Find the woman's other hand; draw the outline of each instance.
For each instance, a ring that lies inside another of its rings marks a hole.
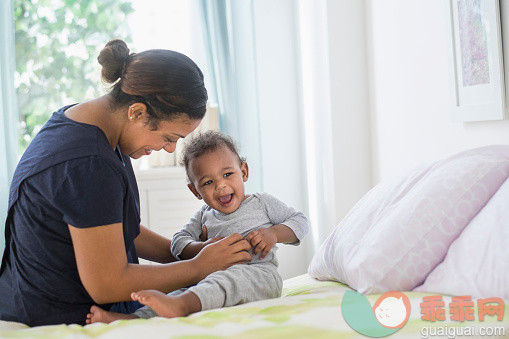
[[[225,237],[215,237],[208,240],[208,230],[204,224],[202,227],[202,233],[199,237],[199,241],[193,241],[186,245],[179,255],[180,260],[188,260],[193,258],[206,246],[210,244],[219,241]]]
[[[222,239],[211,243],[204,247],[194,259],[204,273],[203,277],[218,270],[224,270],[236,264],[244,264],[252,259],[251,255],[247,252],[251,249],[251,245],[240,234],[236,233]]]

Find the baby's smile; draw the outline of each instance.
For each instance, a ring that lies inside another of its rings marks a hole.
[[[233,194],[229,194],[218,197],[218,200],[220,204],[226,207],[230,205],[232,203],[233,199]]]

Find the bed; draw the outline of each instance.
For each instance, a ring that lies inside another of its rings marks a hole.
[[[156,318],[119,321],[109,324],[43,326],[31,328],[19,323],[0,322],[0,338],[139,338],[364,338],[363,333],[375,337],[390,335],[398,338],[459,337],[509,337],[509,312],[505,306],[509,298],[509,190],[509,145],[498,145],[466,151],[443,160],[417,168],[395,182],[379,184],[364,196],[339,224],[315,253],[306,274],[284,281],[283,297],[197,313],[187,317],[171,319]]]
[[[104,324],[96,324],[84,326],[74,325],[43,326],[31,328],[19,323],[0,322],[0,337],[5,338],[139,338],[143,337],[158,338],[366,338],[349,327],[343,317],[341,306],[343,297],[350,288],[342,283],[329,281],[319,281],[306,274],[284,281],[283,297],[276,299],[272,299],[226,308],[197,313],[188,317],[171,319],[158,318],[133,320],[120,320],[108,325]],[[446,336],[452,333],[465,333],[466,328],[472,329],[478,337],[485,333],[495,335],[509,335],[509,311],[505,308],[504,321],[497,321],[495,317],[486,317],[485,322],[473,321],[458,322],[451,321],[449,317],[444,321],[431,322],[423,320],[420,307],[424,297],[433,295],[424,293],[407,292],[411,305],[411,312],[407,323],[393,336],[399,338],[413,338],[430,336],[442,332]],[[381,295],[368,295],[368,300],[373,304]],[[446,296],[443,301],[449,302],[451,298]]]

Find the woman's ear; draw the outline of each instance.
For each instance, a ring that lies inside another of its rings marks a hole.
[[[241,170],[244,183],[245,182],[247,182],[249,173],[249,170],[248,165],[246,161],[243,161],[241,164]]]
[[[134,103],[128,107],[128,111],[127,113],[129,121],[135,121],[141,117],[145,115],[147,115],[147,108],[145,104],[140,102],[135,102],[137,103]]]
[[[200,194],[198,192],[195,187],[192,183],[191,183],[187,185],[190,190],[195,196],[197,199],[202,200],[202,198]]]

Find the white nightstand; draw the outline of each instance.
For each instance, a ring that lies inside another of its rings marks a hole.
[[[143,170],[137,170],[135,173],[137,179],[140,197],[141,221],[143,225],[160,234],[171,238],[174,233],[182,228],[203,204],[203,200],[198,200],[187,187],[185,168],[178,166],[172,167],[158,168]]]

